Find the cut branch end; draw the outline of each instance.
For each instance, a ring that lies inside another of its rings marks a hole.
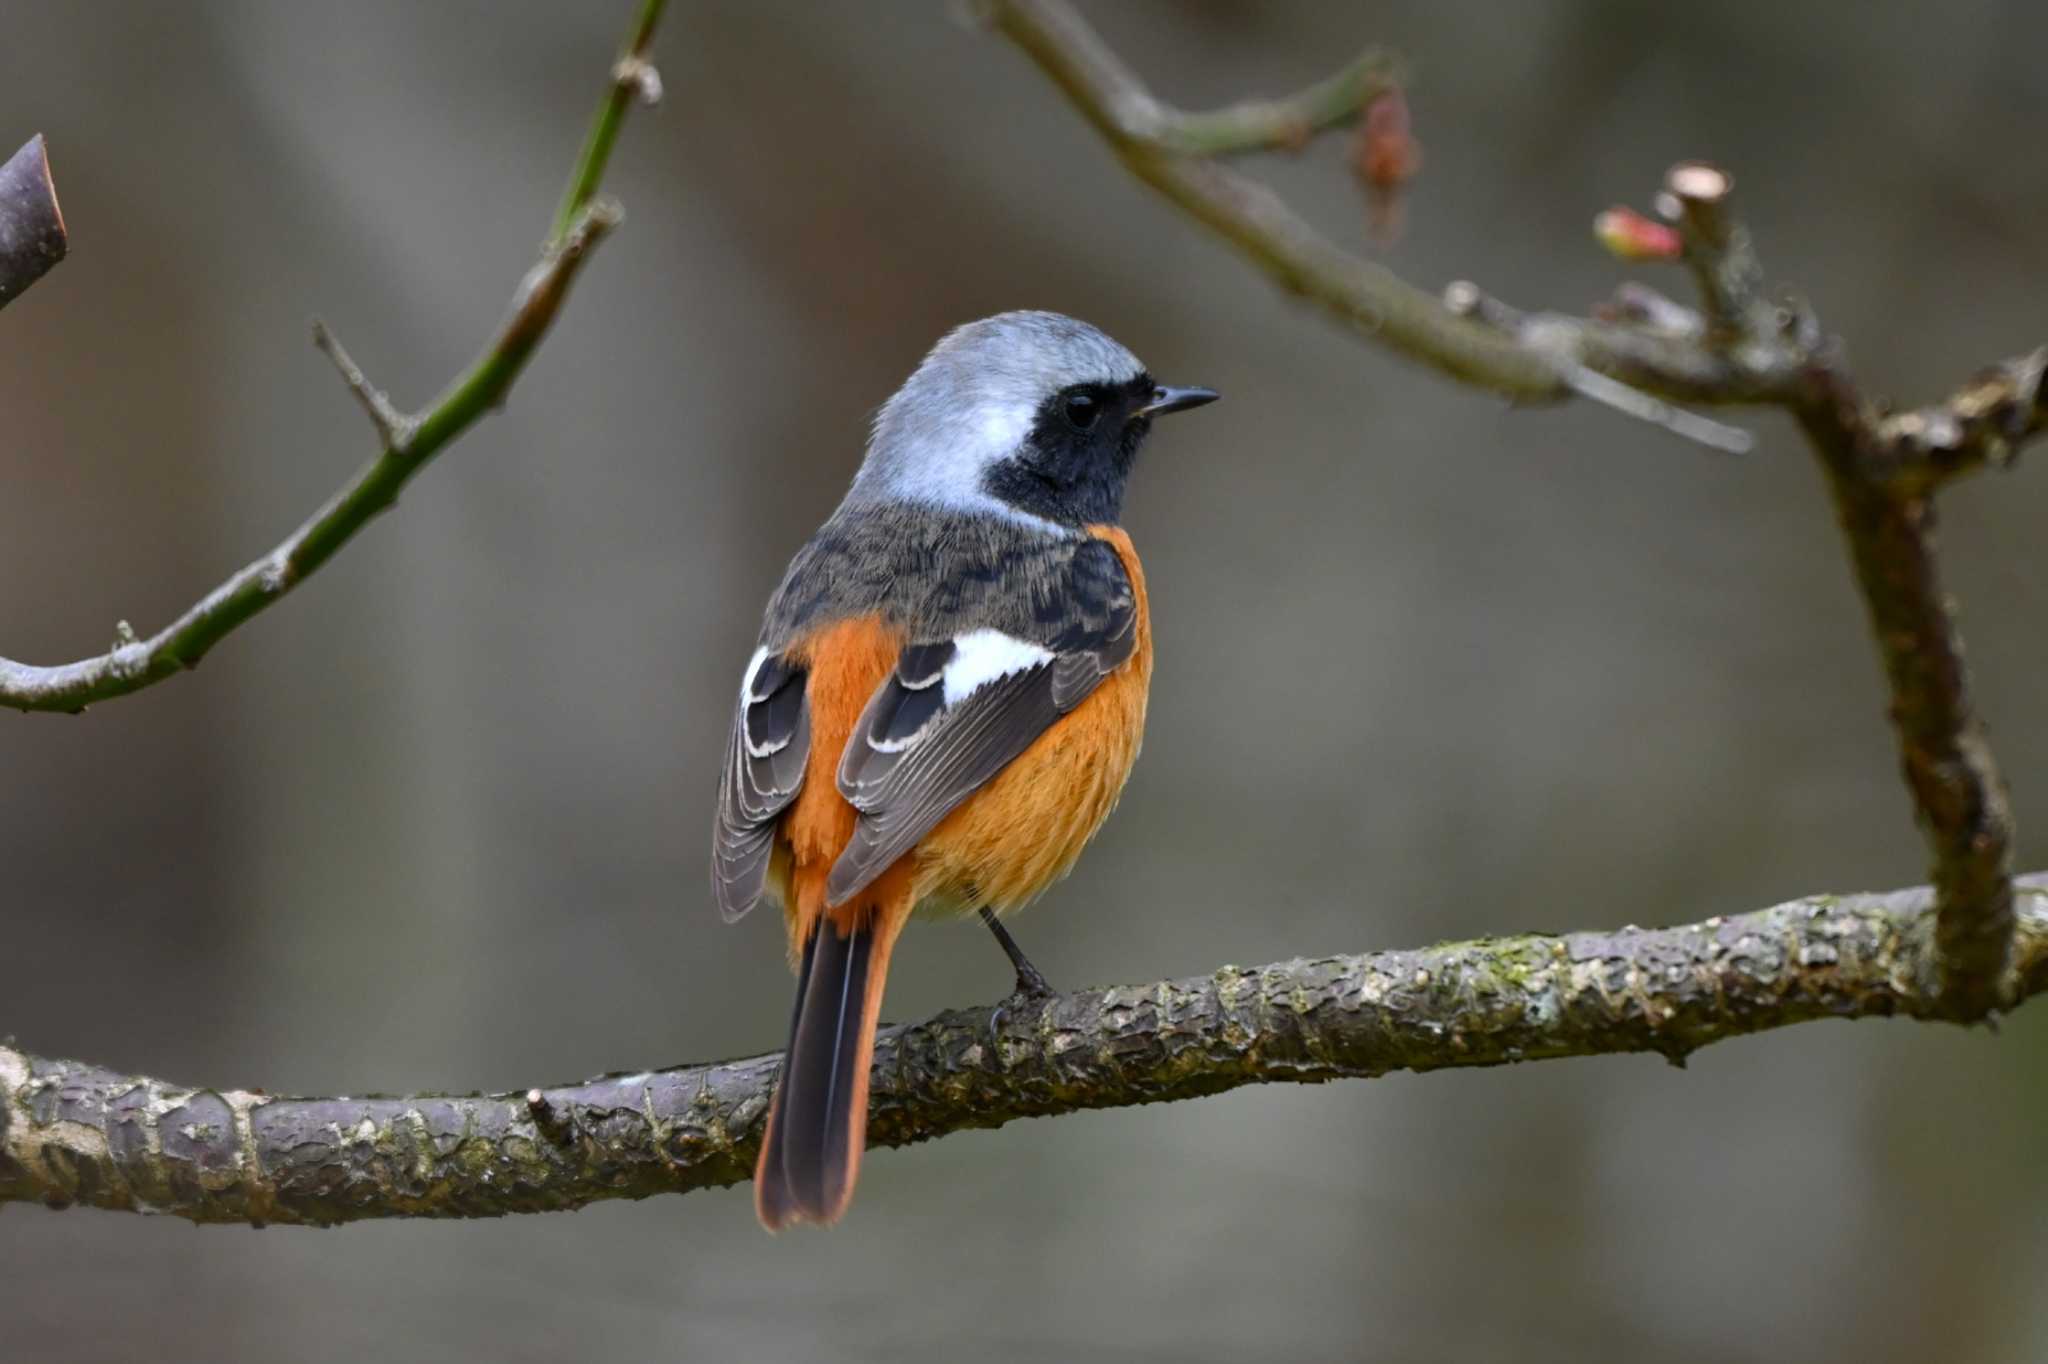
[[[1667,172],[1666,187],[1682,204],[1688,202],[1700,206],[1717,205],[1729,197],[1733,188],[1732,176],[1725,170],[1707,163],[1693,161],[1677,163]]]
[[[68,252],[68,237],[51,176],[44,137],[37,133],[0,167],[0,307],[6,306],[62,260]]]

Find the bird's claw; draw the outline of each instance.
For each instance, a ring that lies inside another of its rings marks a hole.
[[[1040,972],[1028,966],[1019,969],[1012,993],[993,1007],[989,1028],[991,1043],[999,1043],[1005,1015],[1013,1011],[1021,1011],[1040,1004],[1058,994]]]
[[[1018,1003],[1040,1001],[1057,993],[1039,970],[1026,960],[1017,967],[1014,989],[1008,1001]]]

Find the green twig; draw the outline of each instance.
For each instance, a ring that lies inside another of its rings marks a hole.
[[[1394,54],[1375,48],[1366,50],[1337,73],[1287,98],[1248,100],[1216,111],[1174,111],[1162,118],[1157,138],[1173,150],[1192,155],[1227,155],[1268,150],[1299,151],[1319,131],[1350,122],[1378,96],[1400,88],[1406,80],[1403,64]]]
[[[659,101],[661,90],[659,77],[646,55],[666,0],[644,0],[621,56],[613,69],[610,87],[591,124],[573,174],[551,228],[550,246],[561,243],[578,213],[593,200],[599,188],[614,145],[631,103],[637,98],[650,105]]]
[[[593,248],[622,218],[617,204],[596,194],[630,100],[659,93],[659,79],[645,55],[663,0],[643,0],[625,54],[611,76],[612,87],[592,126],[542,258],[527,274],[497,335],[481,356],[422,413],[402,414],[367,379],[323,324],[315,323],[315,342],[330,357],[378,430],[383,451],[298,530],[265,556],[246,566],[157,634],[76,663],[38,667],[0,658],[0,705],[28,712],[80,712],[90,704],[132,693],[196,665],[216,643],[313,573],[374,517],[391,506],[406,483],[432,458],[503,401],[555,317],[573,279]]]

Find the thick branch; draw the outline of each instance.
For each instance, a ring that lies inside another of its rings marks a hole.
[[[1801,424],[1822,460],[1889,684],[1892,719],[1905,778],[1933,855],[1933,877],[1940,896],[1939,934],[1944,985],[1954,1017],[1980,1017],[2006,1003],[2004,970],[2014,925],[2014,890],[2010,879],[2014,825],[2006,788],[1972,701],[1956,611],[1940,580],[1933,490],[1897,485],[1883,476],[1893,457],[1841,373],[1824,370],[1815,376],[1816,394],[1798,413]]]
[[[1104,135],[1127,166],[1296,292],[1381,342],[1469,383],[1532,400],[1577,393],[1705,444],[1742,449],[1747,436],[1659,400],[1775,405],[1796,415],[1826,470],[1891,686],[1892,714],[1909,786],[1933,854],[1932,878],[1940,894],[1944,992],[1952,1018],[1981,1018],[1998,1005],[2013,915],[2010,880],[2012,821],[2003,783],[1972,706],[1954,607],[1942,592],[1937,569],[1932,494],[1945,481],[1988,463],[2008,463],[2021,443],[2048,428],[2048,346],[1989,369],[1937,406],[1896,414],[1860,399],[1841,352],[1804,305],[1770,298],[1756,245],[1733,207],[1733,177],[1717,166],[1685,161],[1673,167],[1657,200],[1703,298],[1699,314],[1641,288],[1628,289],[1601,318],[1519,312],[1458,281],[1439,303],[1375,264],[1352,257],[1320,238],[1267,189],[1174,143],[1176,121],[1063,0],[990,0],[990,21],[1024,50]]]
[[[523,280],[505,322],[485,352],[427,409],[412,417],[398,412],[365,378],[323,325],[316,327],[316,340],[335,362],[378,429],[383,452],[318,512],[270,553],[243,568],[156,635],[72,664],[34,667],[0,657],[0,705],[26,711],[82,712],[89,704],[128,694],[195,666],[227,634],[285,595],[330,558],[374,517],[394,504],[401,489],[426,463],[488,412],[501,405],[557,313],[578,270],[594,246],[622,217],[616,203],[594,196],[630,98],[660,88],[644,55],[664,0],[643,0],[629,42],[581,155],[544,254]]]
[[[49,169],[43,136],[36,134],[0,168],[0,309],[4,307],[64,258],[67,250],[67,237]]]
[[[1920,888],[1887,895],[1824,896],[1680,928],[1522,937],[1220,970],[1208,976],[1067,994],[1021,1010],[967,1009],[883,1032],[874,1058],[870,1145],[898,1146],[1023,1118],[1186,1099],[1256,1083],[1296,1083],[1587,1055],[1651,1051],[1677,1062],[1709,1042],[1821,1018],[1945,1017],[1937,986],[1931,890]],[[728,1185],[748,1179],[779,1058],[757,1057],[504,1094],[381,1098],[275,1098],[247,1091],[196,1090],[0,1047],[0,1200],[166,1213],[197,1221],[326,1224],[380,1217],[463,1217],[578,1208],[593,1201]],[[2015,999],[2048,989],[2048,875],[2026,879],[2007,985]]]
[[[1707,345],[1727,353],[1778,346],[1792,335],[1808,358],[1801,386],[1790,404],[1824,468],[1890,686],[1892,719],[1905,777],[1930,846],[1939,905],[1938,943],[1945,1003],[1955,1018],[1981,1018],[2003,1003],[2004,969],[2014,923],[2011,875],[2013,821],[2003,780],[1973,705],[1955,608],[1940,584],[1933,493],[1940,482],[1988,460],[2008,460],[2019,441],[2039,429],[2045,349],[1988,371],[1940,407],[1886,419],[1860,401],[1839,344],[1822,340],[1816,322],[1763,299],[1763,271],[1749,232],[1733,211],[1731,177],[1712,166],[1683,162],[1667,175],[1666,213],[1680,224],[1685,256],[1707,303]]]

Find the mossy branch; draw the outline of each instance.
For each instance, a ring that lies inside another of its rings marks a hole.
[[[1536,935],[1219,970],[1207,976],[1059,995],[1021,1009],[970,1008],[884,1031],[875,1053],[869,1143],[894,1147],[1025,1118],[1193,1098],[1252,1084],[1297,1083],[1612,1053],[1656,1053],[1676,1062],[1713,1041],[1824,1018],[1942,1017],[1931,888],[1880,895],[1822,896],[1686,927]],[[730,1185],[748,1179],[780,1058],[770,1056],[628,1074],[504,1094],[285,1099],[247,1090],[199,1090],[0,1046],[0,1200],[169,1214],[196,1221],[329,1225],[385,1217],[470,1217],[579,1208],[594,1201]],[[2048,874],[2024,879],[2006,988],[2015,1000],[2048,989]]]

